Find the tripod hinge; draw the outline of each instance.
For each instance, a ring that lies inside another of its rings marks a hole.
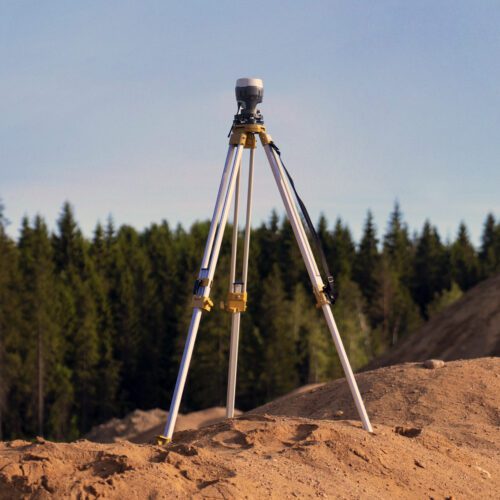
[[[208,297],[198,295],[194,295],[192,301],[193,308],[199,308],[205,311],[210,312],[213,306],[214,305],[212,300]]]
[[[331,304],[331,302],[328,297],[324,290],[319,290],[313,287],[313,291],[316,298],[317,303],[315,307],[320,308],[324,305]]]
[[[243,130],[235,130],[232,134],[230,140],[230,144],[236,146],[242,145],[246,149],[256,149],[256,139],[254,133],[247,133]]]
[[[246,311],[247,297],[247,292],[241,292],[239,293],[235,292],[228,292],[227,298],[227,302],[221,302],[221,309],[231,313],[244,312]]]
[[[239,124],[234,126],[231,135],[229,143],[234,146],[243,145],[247,149],[256,149],[256,139],[255,135],[258,134],[263,145],[266,145],[272,142],[271,136],[267,135],[265,126],[260,124]]]

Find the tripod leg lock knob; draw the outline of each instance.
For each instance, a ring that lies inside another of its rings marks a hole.
[[[208,297],[198,295],[194,295],[192,300],[192,304],[193,308],[199,308],[207,312],[210,312],[214,304],[212,300]]]

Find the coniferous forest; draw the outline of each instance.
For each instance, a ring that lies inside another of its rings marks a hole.
[[[136,409],[168,408],[191,315],[191,296],[210,223],[194,223],[190,229],[154,224],[140,232],[129,226],[97,225],[90,241],[82,235],[70,204],[64,204],[54,232],[49,231],[43,217],[24,218],[17,241],[7,236],[4,212],[0,206],[0,440],[41,435],[54,439],[73,439],[82,435],[94,425]],[[431,222],[426,222],[418,234],[410,234],[397,203],[382,232],[377,231],[372,215],[368,212],[360,242],[355,242],[347,225],[339,219],[331,226],[323,216],[316,225],[341,295],[333,310],[354,369],[358,369],[412,331],[481,280],[500,270],[500,222],[491,214],[486,217],[479,249],[471,243],[466,226],[461,223],[453,241],[444,242]],[[252,230],[248,310],[242,316],[237,395],[237,408],[247,410],[303,384],[322,381],[343,375],[327,328],[315,305],[308,278],[289,224],[273,213],[268,222]],[[230,324],[229,314],[216,307],[202,319],[181,411],[189,411],[225,403]],[[227,228],[212,294],[215,304],[224,299],[227,292],[231,227]]]

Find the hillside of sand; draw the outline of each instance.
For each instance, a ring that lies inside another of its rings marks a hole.
[[[200,430],[176,432],[173,443],[165,447],[135,444],[125,441],[109,444],[94,443],[84,440],[74,443],[63,443],[14,441],[0,445],[0,498],[156,498],[365,498],[369,499],[406,498],[496,498],[500,487],[500,359],[485,358],[474,360],[451,362],[440,368],[426,369],[420,364],[406,364],[358,374],[357,378],[374,426],[374,435],[361,430],[345,380],[339,380],[286,396],[237,418],[223,421]]]
[[[489,356],[500,356],[500,274],[484,281],[472,288],[457,301],[442,311],[406,338],[402,339],[394,348],[369,364],[365,369],[371,369],[398,363],[414,361],[421,361],[435,357],[445,360],[468,359]]]

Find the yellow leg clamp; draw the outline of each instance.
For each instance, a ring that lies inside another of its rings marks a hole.
[[[161,435],[157,435],[156,438],[156,444],[160,446],[162,446],[168,444],[170,441],[171,443],[171,438]]]
[[[201,296],[197,295],[194,295],[192,300],[192,304],[193,308],[199,308],[208,312],[212,309],[213,305],[214,305],[212,300],[208,297]]]
[[[247,294],[246,292],[237,293],[235,292],[229,292],[227,296],[227,303],[221,302],[221,308],[226,311],[231,313],[242,312],[246,312]]]
[[[331,303],[324,291],[322,289],[321,291],[313,287],[313,291],[317,301],[316,308],[320,308],[324,305],[329,304]]]

